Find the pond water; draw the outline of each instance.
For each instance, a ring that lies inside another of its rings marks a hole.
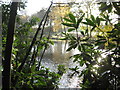
[[[57,66],[60,64],[65,65],[65,66],[67,69],[66,73],[64,74],[63,75],[60,81],[60,83],[59,87],[62,88],[76,88],[78,87],[79,89],[79,83],[80,79],[76,76],[78,75],[75,75],[71,78],[69,78],[69,76],[72,72],[68,69],[70,68],[72,68],[76,66],[76,65],[80,66],[76,63],[73,63],[72,59],[69,58],[70,56],[76,54],[80,52],[77,50],[76,49],[68,52],[66,52],[66,50],[68,47],[68,43],[66,41],[62,41],[58,40],[59,41],[54,41],[54,45],[51,45],[45,52],[44,56],[42,60],[42,65],[50,69],[50,71],[54,71],[57,72]],[[84,67],[80,67],[80,72],[83,68]]]

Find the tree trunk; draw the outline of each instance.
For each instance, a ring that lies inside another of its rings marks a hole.
[[[10,12],[10,16],[8,26],[7,37],[6,41],[5,54],[5,58],[4,56],[5,60],[3,60],[3,66],[2,81],[2,86],[3,90],[5,89],[6,90],[10,90],[11,86],[11,56],[12,50],[13,38],[14,34],[15,20],[17,14],[17,10],[18,2],[12,2],[10,10],[12,10]]]

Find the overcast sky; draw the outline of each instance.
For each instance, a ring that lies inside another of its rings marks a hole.
[[[80,2],[81,1],[92,1],[90,0],[26,0],[29,2],[26,4],[27,6],[25,11],[27,15],[30,15],[39,11],[43,8],[48,8],[51,2],[51,1],[56,2],[61,2],[74,1]],[[10,0],[0,0],[1,1],[12,1]],[[118,1],[120,0],[115,0]],[[24,1],[25,0],[23,0],[23,1]],[[103,0],[103,1],[104,1],[105,0]],[[113,1],[114,0],[112,0],[112,1]]]
[[[28,15],[30,15],[37,12],[38,10],[39,12],[42,8],[46,8],[49,7],[50,3],[51,3],[50,0],[28,0],[28,3],[25,5],[27,5],[26,10]]]
[[[43,8],[48,8],[50,6],[51,2],[51,1],[56,2],[63,2],[72,1],[70,0],[27,0],[28,3],[26,3],[27,7],[26,7],[25,11],[27,15],[30,15],[39,11]],[[10,0],[1,0],[4,1],[12,1]],[[75,0],[73,0],[73,1],[74,1]],[[81,0],[79,0],[79,1],[80,1]]]
[[[26,13],[27,15],[30,15],[35,13],[41,10],[42,8],[48,8],[50,6],[51,3],[51,1],[53,1],[53,2],[67,2],[67,1],[69,2],[69,1],[77,1],[77,2],[80,2],[80,1],[91,1],[91,0],[27,0],[28,3],[26,3],[27,6],[26,9],[23,12],[23,14]],[[11,0],[2,0],[2,1],[11,1]],[[0,0],[1,1],[1,0]],[[23,0],[24,1],[24,0]]]
[[[40,11],[40,9],[44,8],[48,8],[50,6],[51,2],[51,1],[56,2],[66,2],[71,0],[28,0],[27,6],[26,9],[28,15],[30,15],[38,11]],[[73,1],[74,1],[75,0],[73,0]]]
[[[26,11],[26,14],[30,15],[37,12],[38,10],[39,12],[42,8],[46,8],[49,7],[49,6],[51,2],[51,0],[25,0],[28,2],[26,4],[27,6],[24,11],[25,13]],[[1,1],[8,2],[12,0],[10,0],[0,0]]]

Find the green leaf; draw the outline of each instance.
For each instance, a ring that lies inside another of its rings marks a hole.
[[[60,38],[60,40],[67,40],[69,38],[67,37],[63,38]]]
[[[31,72],[34,72],[36,67],[35,63],[31,68]]]
[[[22,73],[16,72],[16,76],[20,76],[21,74]]]
[[[70,36],[71,41],[72,40],[76,40],[77,39],[73,36]]]
[[[68,32],[74,31],[75,29],[76,28],[72,28],[68,29]]]
[[[77,47],[77,43],[75,44],[74,44],[73,48],[75,49]]]
[[[79,61],[78,60],[78,58],[76,58],[72,61],[75,62]]]
[[[68,68],[71,70],[77,73],[79,73],[79,71],[76,71],[79,69],[77,65],[75,68]]]
[[[99,27],[100,23],[100,20],[98,16],[96,19],[97,26],[98,25]]]
[[[88,73],[88,69],[84,70],[83,70],[79,76],[80,78],[83,74],[84,75]]]
[[[94,23],[94,21],[93,23],[90,19],[86,18],[87,23],[92,26],[96,25]]]
[[[86,61],[82,60],[79,62],[80,66],[83,66],[85,62]]]
[[[104,14],[101,14],[101,15],[105,20],[108,24],[108,21],[112,20],[111,19],[110,20],[108,15],[105,16]]]
[[[79,44],[78,49],[80,52],[81,50],[81,46]]]
[[[77,44],[74,44],[70,46],[67,50],[68,51],[72,50],[70,49],[75,49],[77,46]]]
[[[78,27],[83,18],[85,14],[85,13],[78,19],[77,23],[77,27]]]
[[[70,51],[73,47],[69,47],[66,51]]]
[[[108,13],[110,13],[112,10],[112,6],[110,2],[110,5],[108,9]]]
[[[85,53],[85,49],[84,45],[81,44],[81,48]]]
[[[64,18],[63,18],[65,21],[72,22],[70,19]]]
[[[104,3],[102,3],[99,9],[103,12],[109,9],[110,7],[111,9],[111,4],[109,5],[108,6],[106,2]]]
[[[96,21],[93,15],[91,15],[91,18],[94,23],[96,23]]]
[[[98,18],[101,20],[99,21],[104,21],[106,20],[102,18]]]
[[[97,35],[98,38],[103,38],[105,37],[101,36]]]
[[[83,36],[85,35],[83,31],[80,31]]]
[[[69,18],[74,22],[72,23],[76,23],[76,20],[74,15],[70,13],[69,16]]]
[[[49,41],[50,43],[50,44],[54,45],[54,42],[53,41]]]
[[[86,20],[88,22],[81,22],[87,25],[94,26],[96,25],[89,19],[87,17]]]
[[[88,32],[88,27],[85,31],[85,34],[89,33]]]
[[[87,53],[81,53],[81,57],[82,56],[84,60],[91,62],[92,58],[92,56],[91,56]]]
[[[98,45],[105,44],[107,41],[105,39],[99,39],[101,40],[96,40],[96,44],[94,45]]]
[[[115,47],[117,45],[113,43],[109,43],[108,46],[109,49],[111,49]]]
[[[93,45],[88,43],[84,43],[81,45],[89,46],[93,46]]]
[[[74,27],[74,24],[65,23],[61,23],[64,25],[70,27]]]

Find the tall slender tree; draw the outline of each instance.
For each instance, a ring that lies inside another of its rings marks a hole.
[[[5,60],[3,60],[3,72],[2,75],[3,73],[2,80],[2,88],[8,90],[10,90],[11,84],[11,54],[12,50],[13,38],[14,35],[15,21],[17,13],[17,10],[18,2],[12,2],[11,5],[10,12],[10,16],[8,26],[7,37],[6,41],[5,54],[5,58],[4,56]]]

